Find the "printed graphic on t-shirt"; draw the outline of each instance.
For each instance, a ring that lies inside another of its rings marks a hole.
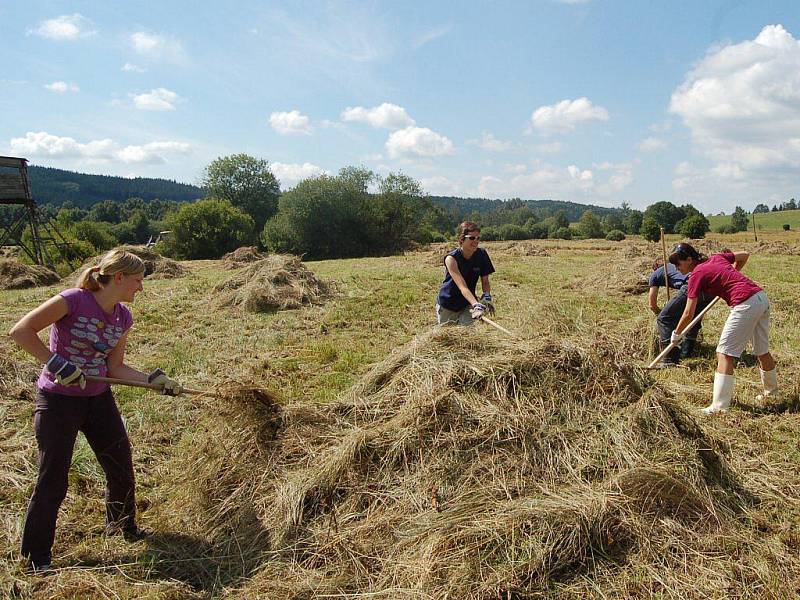
[[[74,336],[65,350],[70,356],[70,360],[78,366],[88,375],[100,375],[100,368],[105,362],[109,354],[117,344],[123,333],[122,327],[107,324],[97,318],[81,316],[76,319],[69,332]]]

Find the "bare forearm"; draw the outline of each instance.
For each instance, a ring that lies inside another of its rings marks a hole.
[[[49,359],[52,353],[42,341],[39,337],[36,331],[28,328],[13,328],[9,335],[15,342],[19,346],[38,360],[42,364],[46,363]]]
[[[132,381],[142,382],[146,383],[148,379],[148,375],[138,370],[121,363],[120,365],[108,365],[107,373],[109,377],[129,380]]]

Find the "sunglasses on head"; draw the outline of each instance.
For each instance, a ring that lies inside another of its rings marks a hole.
[[[688,249],[684,244],[680,243],[674,248],[673,253],[677,253],[679,252],[685,254],[689,254]]]
[[[480,235],[465,235],[464,238],[475,241],[473,240],[480,240]]]

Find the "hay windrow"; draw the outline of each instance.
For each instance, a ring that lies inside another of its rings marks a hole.
[[[192,450],[179,471],[192,474],[181,486],[181,498],[199,497],[201,510],[190,510],[204,530],[233,532],[246,543],[250,563],[262,569],[231,592],[241,597],[314,597],[321,594],[343,597],[469,599],[548,596],[556,587],[570,597],[590,597],[599,580],[612,597],[638,597],[628,587],[634,580],[643,590],[666,585],[673,597],[694,597],[723,587],[734,593],[738,584],[725,562],[732,539],[754,548],[761,540],[741,523],[757,496],[745,489],[720,445],[685,408],[624,358],[624,351],[601,338],[586,348],[547,338],[522,342],[503,339],[486,330],[438,327],[395,352],[331,405],[311,407],[302,400],[283,399],[278,410],[245,394],[247,409],[211,410],[207,420],[209,444]],[[764,544],[757,551],[776,560],[765,577],[788,573],[799,566],[798,558]],[[269,436],[258,435],[262,418]],[[724,574],[709,579],[706,571]]]
[[[152,280],[165,279],[173,279],[185,276],[188,272],[188,268],[173,260],[165,257],[150,248],[143,246],[124,245],[117,248],[134,254],[142,259],[145,264],[145,277]],[[100,260],[106,253],[102,253],[88,260],[69,277],[75,282],[85,269],[99,264]]]
[[[609,257],[599,264],[595,271],[570,284],[570,288],[574,289],[599,291],[603,293],[619,295],[636,295],[646,293],[649,288],[649,278],[652,273],[653,259],[648,257],[632,258],[613,258]]]
[[[6,290],[21,289],[57,284],[61,279],[58,274],[46,267],[35,265],[24,264],[12,259],[0,259],[0,289]]]
[[[304,305],[319,304],[333,295],[334,289],[332,284],[317,278],[315,274],[302,263],[299,257],[288,255],[272,255],[266,258],[255,262],[235,273],[229,278],[216,286],[213,291],[219,296],[217,301],[220,306],[236,306],[250,312],[267,312],[298,308]]]
[[[229,268],[239,268],[248,264],[265,259],[268,255],[258,251],[257,247],[253,246],[249,246],[247,247],[240,247],[233,251],[226,254],[222,257],[222,261],[225,266]]]

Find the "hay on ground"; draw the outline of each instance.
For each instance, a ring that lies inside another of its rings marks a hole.
[[[800,247],[796,246],[791,246],[783,241],[761,241],[752,246],[751,252],[755,254],[778,255],[785,255],[796,256],[800,255]]]
[[[333,292],[332,285],[320,279],[302,263],[299,257],[288,255],[272,255],[266,258],[253,263],[232,275],[229,279],[215,286],[214,293],[218,294],[220,306],[239,306],[250,312],[265,312],[297,308],[303,305],[319,303],[331,296]]]
[[[145,264],[145,277],[152,280],[163,279],[173,279],[185,276],[188,271],[188,269],[174,260],[164,257],[150,248],[144,246],[122,245],[117,248],[134,254],[143,260]],[[86,268],[98,265],[101,259],[106,253],[101,254],[91,258],[72,274],[72,279],[76,281],[80,275]]]
[[[599,291],[605,294],[624,295],[636,295],[646,293],[649,288],[649,278],[653,271],[653,258],[641,257],[643,258],[619,258],[600,262],[595,271],[570,284],[571,289],[586,289]]]
[[[226,254],[222,257],[222,261],[225,266],[229,268],[237,268],[267,258],[267,254],[259,252],[256,246],[249,246],[247,247],[240,247],[233,251]]]
[[[0,259],[0,289],[8,290],[29,288],[50,285],[57,283],[61,279],[57,273],[46,267],[35,265],[24,264],[12,259]]]
[[[444,326],[418,338],[379,364],[339,400],[323,408],[287,399],[279,404],[245,393],[240,411],[232,399],[211,407],[204,423],[208,443],[193,449],[175,467],[182,476],[169,515],[193,515],[179,526],[198,529],[217,541],[219,553],[236,551],[252,574],[229,591],[238,597],[459,598],[593,597],[600,588],[607,597],[636,598],[667,590],[672,598],[711,597],[721,590],[735,597],[741,590],[770,589],[776,596],[793,595],[800,559],[788,549],[765,542],[744,516],[756,500],[725,459],[724,446],[708,435],[695,418],[630,363],[619,348],[601,339],[580,348],[552,338],[510,342],[486,330]],[[737,566],[750,557],[767,560],[742,579]]]

